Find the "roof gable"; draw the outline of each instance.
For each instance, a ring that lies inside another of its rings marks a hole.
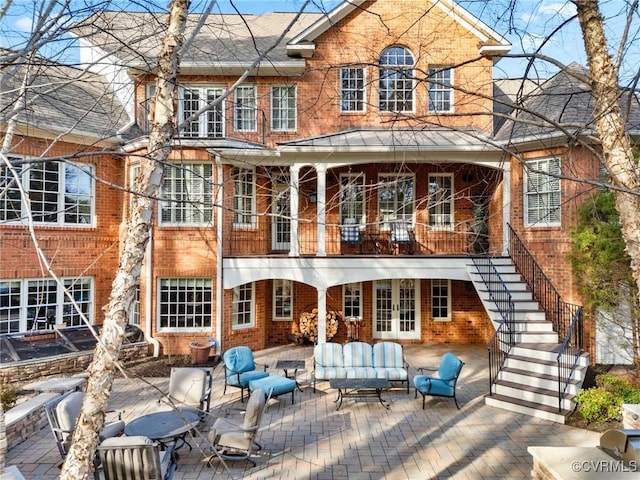
[[[511,45],[507,40],[465,9],[456,4],[453,0],[418,0],[430,3],[441,10],[454,21],[459,24],[473,35],[477,37],[480,43],[479,54],[489,56],[505,54],[511,49]],[[327,14],[323,15],[292,39],[287,45],[287,52],[292,55],[311,56],[313,49],[313,42],[320,36],[353,12],[361,8],[364,3],[368,2],[373,3],[386,0],[349,0],[341,3]]]

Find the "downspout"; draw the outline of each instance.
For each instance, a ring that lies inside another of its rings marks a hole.
[[[217,188],[215,200],[216,212],[216,245],[217,249],[216,268],[216,311],[215,320],[218,352],[223,352],[224,345],[223,341],[222,328],[223,288],[223,200],[223,170],[220,155],[215,154],[216,172],[216,188]]]
[[[153,345],[153,357],[159,357],[160,353],[160,342],[151,335],[152,321],[152,303],[153,281],[152,277],[153,273],[152,263],[153,241],[153,227],[151,227],[149,233],[149,240],[147,245],[145,254],[146,258],[145,265],[145,274],[147,283],[145,291],[145,337],[148,342]]]

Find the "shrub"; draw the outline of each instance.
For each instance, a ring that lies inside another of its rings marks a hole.
[[[578,411],[587,422],[599,424],[611,421],[619,420],[621,416],[621,408],[623,403],[640,403],[640,390],[627,380],[612,374],[601,374],[596,376],[596,387],[580,391],[576,399]]]
[[[0,403],[2,403],[3,411],[6,411],[13,407],[17,403],[18,395],[18,390],[15,388],[6,386],[2,386],[0,389]]]

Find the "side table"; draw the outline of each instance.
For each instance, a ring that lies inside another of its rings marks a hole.
[[[297,380],[297,370],[305,368],[305,360],[278,360],[276,366],[277,369],[282,369],[284,372],[286,378],[289,378],[294,380],[299,391],[302,392],[301,387]],[[291,377],[288,372],[288,371],[293,369],[295,371]]]

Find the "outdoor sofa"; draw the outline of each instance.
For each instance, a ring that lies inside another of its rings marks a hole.
[[[393,382],[406,383],[407,394],[409,391],[408,365],[405,360],[403,346],[394,342],[385,341],[373,344],[357,341],[344,344],[329,342],[314,346],[313,367],[313,386],[315,391],[317,381],[325,381],[336,378],[385,378]]]

